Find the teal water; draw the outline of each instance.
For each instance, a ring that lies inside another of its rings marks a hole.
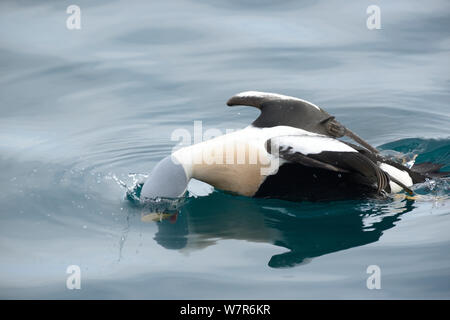
[[[249,124],[259,112],[249,107],[226,108],[225,101],[236,92],[251,90],[269,91],[301,97],[323,107],[355,132],[393,158],[417,156],[416,162],[432,161],[444,164],[444,170],[450,170],[449,54],[450,46],[449,2],[443,1],[379,1],[383,29],[370,31],[366,27],[368,1],[329,2],[325,1],[200,1],[189,0],[168,2],[76,1],[82,12],[82,30],[66,30],[66,1],[2,1],[0,5],[0,298],[130,298],[171,299],[223,298],[270,299],[351,298],[359,299],[450,298],[450,195],[448,179],[432,180],[414,187],[418,197],[409,199],[402,195],[383,200],[349,201],[326,203],[298,203],[233,196],[194,181],[178,215],[169,217],[155,217],[126,197],[136,185],[178,142],[170,140],[173,130],[183,128],[193,133],[194,121],[202,121],[203,129],[239,129]],[[66,289],[67,266],[78,265],[81,270],[81,290]],[[369,290],[366,285],[369,265],[379,265],[381,272],[381,290]]]

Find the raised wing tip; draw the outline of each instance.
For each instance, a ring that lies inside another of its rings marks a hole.
[[[307,101],[294,97],[275,93],[256,91],[245,91],[235,95],[228,100],[227,103],[228,106],[243,105],[258,107],[259,108],[262,103],[269,101],[294,101],[305,102],[316,108],[319,110],[321,109],[319,107]]]
[[[227,101],[227,105],[229,106],[240,105],[250,105],[247,103],[254,101],[263,99],[268,93],[256,91],[245,91],[237,94],[233,96]]]

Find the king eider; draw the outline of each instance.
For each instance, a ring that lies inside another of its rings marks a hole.
[[[243,129],[179,149],[159,162],[152,171],[143,186],[141,192],[141,201],[160,198],[177,198],[184,195],[191,178],[203,181],[221,190],[245,196],[283,199],[293,201],[315,201],[365,198],[382,196],[404,190],[412,195],[410,187],[416,183],[424,182],[428,178],[446,176],[449,172],[439,172],[441,165],[425,163],[409,168],[381,156],[377,150],[339,122],[322,108],[304,100],[279,94],[251,91],[237,94],[228,100],[227,106],[244,105],[258,108],[261,112],[258,118],[249,126]],[[337,139],[346,136],[352,139],[357,143],[344,142]]]

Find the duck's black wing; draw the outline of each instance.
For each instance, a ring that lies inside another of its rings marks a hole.
[[[321,108],[307,101],[298,98],[272,93],[252,91],[246,91],[238,94],[230,98],[227,103],[228,106],[243,105],[252,106],[261,110],[261,114],[252,124],[256,127],[265,128],[263,127],[285,126],[289,126],[302,129],[311,132],[338,138],[344,136],[348,136],[358,143],[372,152],[377,153],[377,150],[361,138],[340,123],[331,115]]]
[[[338,188],[340,184],[355,190],[362,186],[366,190],[370,190],[376,194],[380,194],[384,191],[390,192],[389,180],[389,176],[383,171],[371,159],[350,146],[338,140],[321,135],[291,135],[287,136],[280,136],[269,139],[266,143],[266,148],[269,153],[290,164],[295,164],[311,169],[302,171],[302,177],[303,181],[298,181],[298,186],[306,180],[310,184],[314,182],[308,175],[323,176],[322,181],[316,182],[326,184],[328,188]]]
[[[405,171],[409,174],[414,184],[423,182],[427,179],[440,178],[445,178],[450,176],[450,172],[444,171],[440,171],[444,164],[435,163],[431,162],[415,163],[411,168],[409,168],[402,164],[392,160],[386,158],[379,154],[372,153],[364,148],[354,144],[347,142],[343,142],[345,143],[353,148],[370,159],[374,162],[380,162],[388,164],[400,170]]]

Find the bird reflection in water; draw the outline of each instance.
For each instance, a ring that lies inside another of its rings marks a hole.
[[[207,196],[188,200],[180,210],[174,214],[164,215],[143,212],[141,221],[157,221],[158,230],[154,238],[157,243],[166,249],[181,250],[198,250],[213,245],[220,239],[233,239],[269,243],[290,250],[284,253],[275,255],[270,258],[268,265],[273,268],[291,267],[305,263],[316,257],[335,252],[372,243],[378,241],[385,230],[392,228],[402,215],[414,209],[414,199],[403,196],[387,200],[345,201],[322,203],[296,203],[270,199],[258,199],[235,196],[215,191]]]

